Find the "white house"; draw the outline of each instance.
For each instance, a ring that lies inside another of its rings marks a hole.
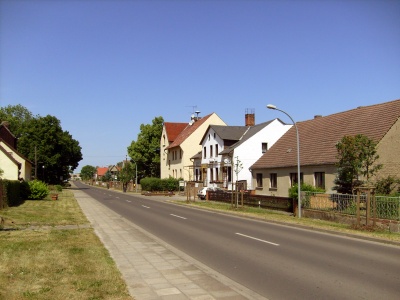
[[[250,168],[277,140],[289,130],[293,126],[283,123],[280,119],[276,119],[256,125],[254,125],[254,114],[246,114],[246,126],[224,126],[210,125],[208,129],[201,140],[202,149],[201,158],[201,176],[204,186],[218,186],[229,189],[233,189],[236,181],[240,184],[240,189],[250,190],[256,188],[252,186],[252,174]]]

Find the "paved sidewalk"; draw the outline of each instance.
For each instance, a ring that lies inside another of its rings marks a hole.
[[[146,299],[194,299],[198,300],[219,299],[266,299],[213,270],[180,251],[167,244],[106,207],[80,190],[74,189],[73,193],[84,213],[90,222],[96,233],[110,253],[121,273],[128,287],[130,295],[137,300]]]

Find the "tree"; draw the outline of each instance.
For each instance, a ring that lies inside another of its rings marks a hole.
[[[131,162],[126,162],[119,173],[118,178],[122,183],[123,187],[123,191],[126,192],[128,184],[132,179],[135,175],[135,170]]]
[[[107,170],[105,174],[102,176],[101,180],[104,182],[108,182],[112,180],[112,175],[110,171],[111,170]]]
[[[383,168],[381,164],[374,164],[379,157],[376,150],[376,142],[361,134],[353,136],[344,136],[340,142],[336,145],[338,161],[336,165],[338,168],[338,174],[335,180],[336,185],[334,188],[340,193],[351,194],[354,188],[362,184],[363,182],[359,176],[364,176],[364,177],[368,183],[370,179],[379,169]]]
[[[137,141],[132,141],[131,144],[128,148],[128,153],[132,160],[137,163],[138,173],[138,177],[144,178],[145,177],[160,177],[160,157],[159,148],[162,132],[163,124],[164,120],[161,116],[153,119],[151,124],[141,124],[140,129],[140,133],[138,134]]]
[[[75,169],[82,158],[81,148],[78,141],[74,140],[68,132],[62,130],[60,122],[56,117],[48,115],[45,117],[38,117],[30,120],[19,140],[18,145],[18,150],[31,161],[37,160],[37,167],[42,168],[38,173],[38,177],[48,183],[55,184],[59,183],[64,179],[69,178],[70,171]]]
[[[23,134],[30,121],[34,118],[31,112],[26,108],[19,104],[14,106],[10,105],[0,108],[0,123],[4,121],[9,121],[9,128],[15,137],[20,138]]]
[[[84,165],[86,166],[82,167],[80,175],[83,180],[89,180],[93,179],[93,178],[96,173],[97,169],[93,166],[89,165]]]

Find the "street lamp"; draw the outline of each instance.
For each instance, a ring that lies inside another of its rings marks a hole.
[[[137,163],[132,159],[131,159],[135,164],[135,170],[136,174],[135,175],[135,191],[137,194]]]
[[[301,191],[300,172],[300,152],[299,135],[298,128],[295,121],[293,119],[289,114],[282,110],[278,109],[275,105],[271,104],[268,104],[266,107],[269,109],[271,109],[279,111],[287,115],[291,120],[296,129],[297,143],[297,163],[298,183],[298,217],[301,218]]]

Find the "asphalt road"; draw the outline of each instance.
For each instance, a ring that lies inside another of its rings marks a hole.
[[[400,299],[400,247],[336,235],[236,217],[202,210],[189,208],[149,198],[138,197],[109,190],[88,187],[79,183],[77,187],[82,187],[86,193],[124,217],[173,246],[237,282],[270,299]]]

